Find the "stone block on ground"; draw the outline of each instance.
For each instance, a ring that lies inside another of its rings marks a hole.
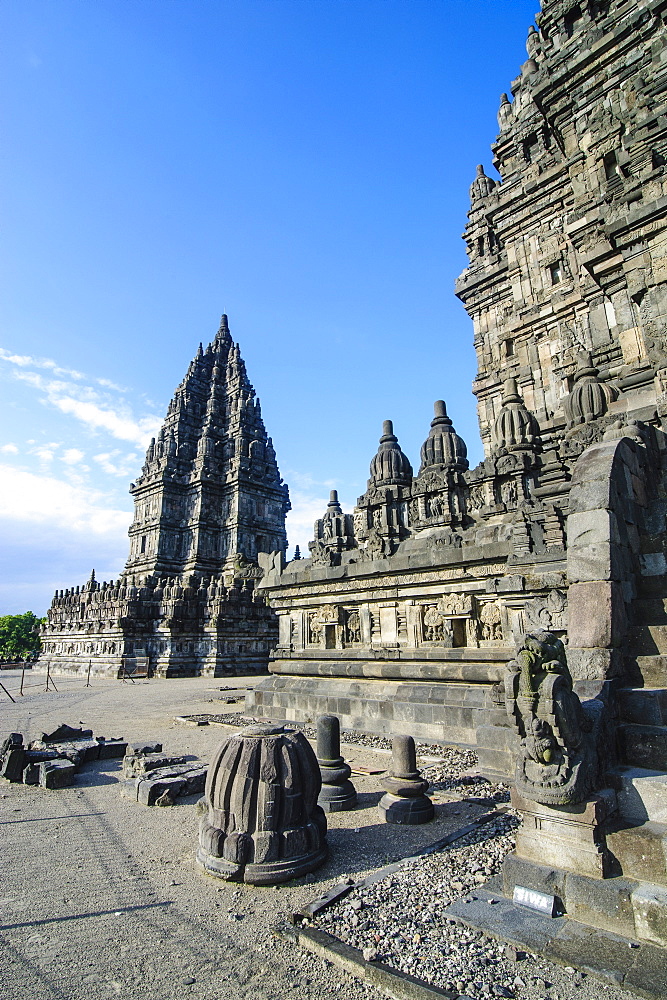
[[[163,744],[160,742],[153,742],[143,741],[145,742],[127,743],[126,755],[135,755],[161,753],[163,749]]]
[[[120,783],[121,787],[120,788],[121,796],[136,801],[138,800],[138,791],[139,785],[142,779],[140,778],[132,778],[123,781]]]
[[[29,763],[24,769],[22,779],[23,783],[27,785],[35,785],[39,784],[40,770],[39,763]]]
[[[92,739],[94,732],[90,729],[78,729],[62,723],[56,730],[49,734],[44,733],[41,738],[42,743],[54,743],[66,741],[70,742],[75,740]]]
[[[207,767],[198,762],[193,762],[180,765],[155,769],[133,777],[123,783],[121,792],[124,796],[132,798],[145,805],[153,806],[161,795],[168,792],[172,800],[182,795],[188,795],[203,792],[205,787]]]
[[[146,778],[139,781],[137,792],[137,801],[144,805],[151,806],[155,805],[157,799],[166,792],[174,799],[183,793],[187,787],[187,783],[185,778],[174,776],[173,777],[153,778]]]
[[[170,755],[161,753],[131,754],[127,753],[123,759],[123,773],[126,778],[129,778],[147,773],[156,769],[186,764],[187,762],[187,757],[183,755]]]
[[[21,747],[14,747],[5,752],[2,762],[2,767],[0,771],[0,775],[10,781],[15,782],[20,782],[26,765],[26,751]]]
[[[96,737],[99,747],[99,759],[112,759],[123,758],[127,751],[127,742],[120,738],[114,738]]]
[[[45,761],[40,764],[39,785],[44,788],[51,789],[55,789],[69,786],[74,783],[77,768],[70,760],[59,760]]]
[[[99,745],[96,740],[91,738],[72,741],[64,741],[57,744],[58,751],[62,756],[66,757],[79,766],[83,763],[99,759]]]
[[[2,757],[11,749],[17,749],[23,747],[23,737],[21,733],[10,733],[0,746],[0,757]]]

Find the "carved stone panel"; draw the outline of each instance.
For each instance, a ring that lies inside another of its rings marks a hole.
[[[481,629],[481,636],[480,645],[484,646],[489,645],[502,643],[504,639],[502,625],[501,611],[497,602],[488,602],[483,604],[480,610],[479,618]]]
[[[344,611],[344,643],[347,645],[361,644],[361,623],[359,611],[355,609]]]

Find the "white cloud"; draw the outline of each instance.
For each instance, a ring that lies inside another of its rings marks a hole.
[[[127,391],[124,387],[120,386],[113,382],[105,378],[96,378],[96,383],[103,387],[122,393]]]
[[[4,360],[21,368],[28,367],[45,369],[52,371],[55,375],[66,376],[75,379],[85,379],[83,373],[73,369],[63,368],[51,359],[45,358],[36,358],[32,356],[13,354],[4,349],[0,348],[0,360]]]
[[[87,402],[67,396],[58,397],[52,394],[48,400],[62,412],[74,416],[90,427],[101,428],[108,431],[113,437],[122,440],[130,441],[139,445],[147,446],[151,437],[156,435],[160,426],[160,421],[154,417],[147,417],[136,420],[129,416],[100,406],[95,403]]]
[[[78,465],[84,457],[84,453],[76,448],[65,449],[61,460],[68,465]]]
[[[123,567],[128,551],[127,530],[132,513],[117,508],[106,494],[47,475],[40,475],[0,463],[0,478],[4,487],[0,494],[0,614],[22,612],[31,607],[37,614],[44,614],[56,588],[61,589],[85,582],[93,565],[101,579],[115,578]],[[72,467],[64,466],[65,475],[73,473]]]
[[[108,474],[125,478],[133,475],[137,475],[140,468],[141,462],[139,455],[133,453],[131,454],[122,455],[118,449],[109,452],[101,453],[92,457],[101,467]],[[119,461],[118,459],[119,454],[121,456]]]
[[[4,487],[0,495],[0,524],[14,536],[16,531],[27,531],[30,524],[48,525],[52,530],[107,536],[122,536],[126,531],[131,519],[131,514],[105,505],[105,495],[101,492],[74,485],[49,475],[40,475],[0,463],[0,474]]]
[[[105,431],[113,437],[145,447],[152,436],[157,435],[161,422],[157,416],[151,415],[136,418],[124,400],[120,400],[113,394],[124,393],[124,389],[106,378],[97,378],[93,381],[107,391],[101,391],[93,386],[82,382],[86,377],[78,371],[61,367],[54,360],[14,354],[0,348],[0,359],[14,366],[13,377],[42,393],[43,401],[81,422],[94,431]],[[49,378],[37,371],[29,369],[47,369],[59,378]]]
[[[42,446],[32,449],[31,453],[33,454],[41,460],[45,462],[49,462],[53,460],[54,452],[52,448]]]
[[[11,443],[8,443],[0,447],[0,452],[8,454],[18,454],[19,450],[15,444]]]

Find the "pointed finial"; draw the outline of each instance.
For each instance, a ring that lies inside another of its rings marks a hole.
[[[502,401],[503,405],[512,402],[516,402],[521,400],[518,390],[517,382],[514,377],[509,377],[504,383]]]
[[[451,420],[447,415],[445,402],[442,400],[438,400],[434,402],[434,417],[431,423],[431,427],[435,427],[444,424],[449,425],[453,424]]]

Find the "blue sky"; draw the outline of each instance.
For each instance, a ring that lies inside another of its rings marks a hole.
[[[6,0],[0,9],[0,89],[4,96],[0,187],[5,236],[0,251],[0,612],[45,611],[54,589],[83,583],[94,565],[99,578],[117,577],[125,561],[132,506],[127,488],[142,464],[145,447],[200,341],[212,340],[223,310],[244,357],[295,506],[287,525],[291,543],[305,548],[331,488],[337,488],[348,511],[364,488],[384,419],[392,418],[399,441],[415,466],[436,398],[444,398],[457,430],[467,441],[472,465],[481,458],[471,381],[475,371],[471,324],[451,289],[466,260],[461,234],[469,205],[468,189],[480,161],[490,174],[499,98],[526,59],[525,38],[538,6],[534,0],[238,0]]]

